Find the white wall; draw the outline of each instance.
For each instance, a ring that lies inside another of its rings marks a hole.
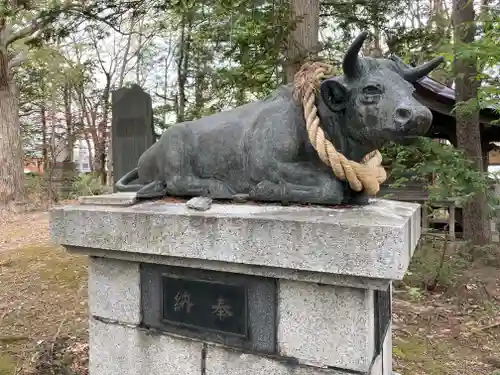
[[[76,165],[76,168],[79,173],[85,173],[91,171],[90,166],[89,150],[86,141],[82,140],[78,140],[75,145],[73,152],[73,159]]]

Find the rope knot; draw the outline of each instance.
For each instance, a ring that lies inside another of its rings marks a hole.
[[[382,156],[378,150],[373,151],[363,157],[361,163],[359,163],[349,160],[342,154],[337,151],[332,143],[325,138],[325,134],[320,126],[320,121],[315,103],[315,96],[321,80],[333,75],[333,67],[327,64],[319,62],[309,62],[304,64],[294,77],[293,90],[293,96],[295,100],[302,101],[309,141],[317,152],[322,162],[331,168],[335,176],[341,180],[348,182],[351,189],[358,192],[364,190],[367,194],[372,196],[376,195],[380,188],[380,184],[386,180],[387,176],[385,170],[381,165],[382,161]]]

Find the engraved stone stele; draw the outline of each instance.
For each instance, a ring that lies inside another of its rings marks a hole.
[[[53,240],[69,251],[89,255],[90,375],[167,375],[190,374],[223,375],[346,375],[351,374],[392,375],[391,341],[391,282],[403,278],[420,235],[420,205],[386,200],[374,200],[367,205],[348,208],[304,207],[246,203],[239,204],[215,202],[205,211],[189,209],[185,201],[135,201],[134,193],[119,193],[106,196],[86,197],[78,204],[56,208],[51,211],[51,233]]]
[[[141,87],[137,85],[133,85],[130,87],[123,87],[117,90],[112,93],[112,116],[111,145],[113,165],[113,178],[114,184],[121,177],[131,169],[135,167],[140,157],[147,149],[153,145],[154,141],[152,122],[153,121],[152,102],[150,95],[143,91]]]

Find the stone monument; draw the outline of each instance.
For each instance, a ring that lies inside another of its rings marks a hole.
[[[112,97],[112,115],[111,144],[113,167],[113,180],[116,185],[117,180],[136,165],[140,157],[147,149],[153,145],[154,141],[152,125],[153,118],[151,97],[137,85],[133,85],[129,88],[123,87],[113,92]]]
[[[376,150],[388,140],[402,140],[426,132],[432,119],[429,111],[413,99],[411,83],[439,64],[437,59],[418,68],[409,68],[396,59],[364,59],[356,56],[367,33],[362,33],[346,52],[343,77],[325,78],[327,67],[316,64],[307,65],[296,77],[295,87],[282,87],[267,99],[199,120],[173,126],[141,156],[137,166],[116,183],[120,193],[81,198],[80,204],[54,209],[51,214],[51,237],[69,251],[89,255],[90,375],[349,375],[392,375],[391,332],[391,281],[402,280],[420,236],[420,205],[371,198],[384,176]],[[321,85],[318,93],[307,82]]]

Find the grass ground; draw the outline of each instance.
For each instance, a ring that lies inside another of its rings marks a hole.
[[[500,375],[500,252],[497,245],[472,251],[461,246],[438,239],[427,242],[417,250],[405,280],[396,287],[393,310],[394,332],[393,352],[396,370],[404,375]]]
[[[500,251],[496,248],[484,248],[472,253],[449,246],[442,257],[443,242],[435,241],[418,250],[406,279],[395,290],[393,313],[394,334],[393,347],[395,370],[404,375],[500,375]],[[36,213],[3,220],[0,233],[0,375],[12,375],[21,369],[23,374],[37,375],[60,374],[85,374],[85,365],[71,361],[72,371],[53,371],[55,351],[83,356],[86,348],[87,326],[86,285],[87,281],[86,258],[70,254],[50,243],[47,228],[49,216],[45,213]],[[68,361],[64,354],[55,359],[61,362]]]
[[[50,242],[47,229],[48,215],[39,213],[19,216],[12,220],[2,223],[0,237],[0,375],[12,375],[23,367],[28,371],[30,364],[42,348],[51,347],[63,340],[69,344],[87,341],[87,301],[86,290],[87,282],[86,257],[67,254],[63,249],[53,246]],[[36,375],[43,374],[43,371],[35,371]]]

